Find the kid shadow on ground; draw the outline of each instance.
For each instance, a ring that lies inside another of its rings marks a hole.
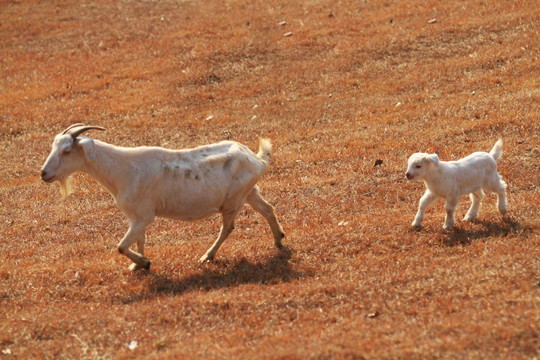
[[[175,279],[150,271],[143,276],[148,288],[146,292],[124,297],[119,300],[125,304],[139,301],[143,299],[171,295],[177,295],[194,290],[210,291],[222,288],[238,286],[244,284],[270,284],[289,281],[304,276],[293,270],[289,262],[292,256],[292,251],[286,247],[282,247],[275,255],[260,262],[252,263],[243,258],[235,262],[224,260],[215,260],[210,265],[203,264],[199,272],[184,278]]]
[[[475,240],[492,236],[507,236],[510,234],[518,235],[532,230],[530,228],[506,216],[502,221],[496,221],[476,220],[471,224],[464,223],[460,226],[440,233],[440,237],[441,243],[447,246],[467,245],[471,244]]]

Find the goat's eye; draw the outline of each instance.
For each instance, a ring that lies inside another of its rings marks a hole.
[[[69,149],[65,149],[62,151],[62,155],[68,155],[71,151],[71,149],[67,148]]]
[[[416,170],[417,169],[421,168],[421,165],[415,165]]]

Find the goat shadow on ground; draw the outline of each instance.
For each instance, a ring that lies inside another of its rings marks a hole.
[[[479,220],[475,220],[473,224],[460,226],[440,233],[442,245],[443,244],[447,246],[468,245],[472,243],[475,240],[495,235],[500,236],[506,236],[510,234],[519,234],[531,231],[529,227],[522,224],[515,220],[505,216],[502,221],[492,222],[494,221]],[[478,225],[482,225],[482,229],[478,229]]]
[[[245,284],[271,284],[285,282],[305,276],[293,270],[289,262],[292,256],[292,250],[287,247],[282,247],[275,255],[260,262],[252,263],[243,258],[235,262],[224,260],[215,260],[207,267],[201,266],[201,271],[182,279],[173,279],[151,271],[144,274],[148,289],[143,293],[134,294],[120,298],[120,302],[127,304],[150,298],[171,295],[179,295],[192,290],[199,290],[208,291]]]

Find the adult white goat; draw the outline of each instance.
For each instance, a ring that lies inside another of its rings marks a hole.
[[[270,140],[260,139],[259,150],[257,155],[240,143],[229,141],[183,150],[173,150],[156,147],[123,148],[80,135],[85,131],[93,129],[105,130],[101,127],[74,124],[56,136],[52,146],[52,150],[41,170],[41,179],[47,183],[59,181],[63,197],[70,192],[69,175],[76,171],[86,172],[96,178],[113,196],[118,206],[129,220],[129,229],[117,249],[133,261],[130,270],[150,267],[150,262],[144,255],[145,229],[156,216],[185,220],[196,220],[220,212],[224,220],[218,238],[205,254],[200,258],[199,263],[212,260],[222,243],[234,228],[234,219],[246,201],[270,223],[276,247],[280,247],[284,232],[275,215],[274,208],[261,197],[256,183],[269,166]],[[129,248],[137,242],[137,253]]]

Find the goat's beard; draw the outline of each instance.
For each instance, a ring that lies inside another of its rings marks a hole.
[[[72,187],[71,186],[71,177],[69,176],[65,178],[58,179],[58,181],[60,188],[60,192],[63,199],[64,199],[71,194]]]

